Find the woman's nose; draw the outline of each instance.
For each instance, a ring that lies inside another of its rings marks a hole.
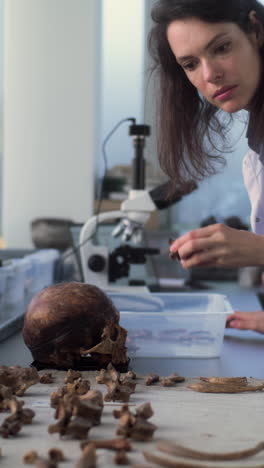
[[[218,81],[222,78],[223,74],[223,70],[218,65],[211,61],[205,61],[202,66],[203,78],[205,81],[214,83]]]

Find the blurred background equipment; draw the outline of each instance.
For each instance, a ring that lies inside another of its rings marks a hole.
[[[70,231],[70,227],[75,224],[72,220],[68,219],[56,218],[37,218],[32,221],[31,225],[32,241],[35,247],[39,249],[46,248],[54,248],[63,251],[70,247],[71,247],[72,241]]]

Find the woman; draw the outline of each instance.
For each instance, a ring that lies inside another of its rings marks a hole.
[[[243,164],[243,171],[252,206],[252,227],[254,232],[241,231],[219,224],[207,226],[190,232],[175,240],[170,247],[171,252],[180,257],[183,267],[188,268],[205,265],[228,267],[239,267],[251,265],[264,265],[264,192],[264,144],[264,8],[257,0],[159,0],[152,9],[152,18],[155,23],[149,37],[149,48],[154,61],[154,68],[158,73],[160,89],[159,110],[159,156],[162,169],[174,180],[183,185],[190,179],[199,180],[215,172],[215,162],[222,160],[219,156],[219,140],[226,144],[233,114],[243,109],[247,110],[249,115],[248,140],[251,150],[245,158]],[[252,314],[240,315],[230,317],[229,324],[238,328],[256,328],[256,323],[252,326]],[[264,331],[264,313],[260,312],[263,316],[263,325],[257,325],[259,331]],[[229,119],[222,119],[225,114]]]

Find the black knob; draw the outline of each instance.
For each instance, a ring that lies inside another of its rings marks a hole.
[[[100,272],[104,270],[106,263],[105,259],[103,256],[96,254],[94,255],[92,255],[88,260],[88,266],[90,269],[91,270],[95,272]]]
[[[149,136],[150,134],[150,126],[143,124],[134,124],[129,126],[129,135],[132,136]]]

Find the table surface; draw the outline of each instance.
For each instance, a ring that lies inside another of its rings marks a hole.
[[[152,386],[146,386],[143,376],[137,375],[135,392],[130,396],[129,409],[134,415],[139,405],[149,402],[154,413],[150,420],[157,427],[152,440],[144,442],[131,440],[132,450],[128,455],[131,466],[137,463],[144,463],[143,451],[158,454],[163,457],[167,455],[157,451],[157,442],[161,440],[176,442],[188,447],[206,452],[227,452],[240,451],[254,446],[263,440],[264,420],[263,392],[248,392],[237,394],[206,394],[194,391],[188,386],[196,382],[196,379],[188,379],[171,387],[164,387],[159,383]],[[31,424],[22,426],[21,431],[16,437],[0,438],[0,446],[2,453],[0,460],[1,468],[24,468],[23,456],[30,451],[36,450],[40,456],[47,456],[49,450],[55,447],[63,451],[66,459],[61,466],[65,468],[81,467],[77,462],[81,455],[80,440],[60,436],[56,433],[48,433],[48,426],[56,423],[54,408],[50,408],[50,394],[64,385],[65,371],[52,371],[54,382],[48,385],[39,383],[29,387],[22,397],[26,408],[32,409],[36,414]],[[116,438],[118,422],[113,416],[113,410],[120,409],[122,402],[105,402],[100,425],[92,427],[88,435],[88,441],[111,439]],[[235,462],[221,463],[221,467],[230,465],[234,468],[263,467],[264,456],[263,452],[257,456]],[[113,459],[113,451],[98,449],[96,467],[101,468],[113,468],[117,466]],[[106,394],[106,387],[95,382],[96,372],[84,372],[81,377],[89,379],[92,389],[96,389]],[[181,464],[176,466],[198,466],[202,468],[216,465],[210,462],[200,465],[194,463],[189,459],[184,458],[184,462],[178,458]],[[3,411],[0,415],[0,425],[6,416]],[[251,385],[258,385],[260,381],[250,380]]]
[[[178,372],[183,375],[190,377],[203,376],[243,376],[259,378],[264,378],[263,361],[264,363],[264,335],[248,331],[241,331],[226,329],[221,355],[219,358],[196,359],[192,358],[133,358],[131,361],[131,368],[136,372],[143,375],[153,371],[161,375],[167,375],[172,372]],[[215,282],[210,285],[212,291],[226,294],[233,308],[246,311],[261,310],[261,306],[254,288],[241,288],[238,284],[230,282]],[[29,366],[33,360],[30,352],[24,344],[21,332],[18,332],[0,344],[0,365],[14,365]]]

